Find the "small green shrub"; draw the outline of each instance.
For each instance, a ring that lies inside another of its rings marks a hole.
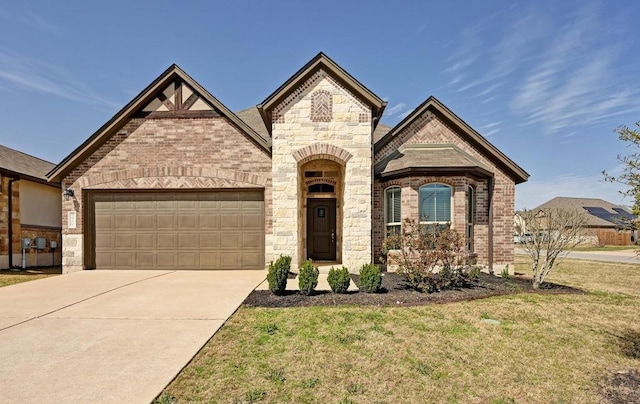
[[[275,264],[272,260],[269,266],[267,277],[269,288],[271,292],[277,295],[282,295],[286,289],[287,280],[290,268],[291,260],[291,256],[281,256],[276,260]]]
[[[382,276],[380,271],[379,266],[372,264],[366,264],[361,267],[359,277],[360,275],[360,289],[367,293],[375,293],[379,291],[381,287],[382,281]]]
[[[351,281],[349,272],[347,268],[343,266],[343,267],[339,269],[332,267],[329,271],[327,280],[333,292],[343,294],[347,292]]]
[[[319,271],[317,267],[313,265],[312,260],[306,260],[303,262],[298,276],[299,280],[299,288],[302,294],[307,295],[311,295],[317,286],[318,282]]]
[[[510,277],[509,269],[509,265],[506,265],[505,269],[504,267],[501,273],[501,277],[506,279]]]

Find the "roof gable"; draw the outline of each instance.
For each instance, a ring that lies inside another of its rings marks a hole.
[[[220,116],[225,117],[243,133],[266,152],[270,154],[270,143],[261,136],[188,75],[174,63],[113,117],[46,175],[50,181],[59,181],[61,177],[79,164],[123,126],[130,118],[141,117],[187,117]]]
[[[377,153],[427,111],[432,111],[435,115],[444,120],[449,124],[462,136],[470,143],[478,148],[482,152],[492,161],[514,177],[516,184],[527,181],[529,174],[499,150],[486,139],[434,97],[430,97],[375,143],[374,148],[375,152]]]
[[[322,52],[321,52],[299,70],[260,104],[257,107],[268,130],[271,134],[272,122],[272,118],[271,114],[272,110],[284,100],[303,83],[319,70],[323,70],[340,84],[344,86],[366,104],[372,108],[372,117],[376,126],[387,103],[381,99],[358,81]]]
[[[553,209],[576,210],[584,211],[588,218],[587,222],[587,226],[594,227],[621,227],[635,221],[637,217],[623,206],[613,204],[602,199],[596,198],[556,197],[531,210],[537,212],[543,211],[547,209]]]

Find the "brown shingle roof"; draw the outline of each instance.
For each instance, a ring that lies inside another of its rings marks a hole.
[[[31,177],[36,179],[45,180],[47,179],[46,174],[56,165],[52,163],[24,153],[4,146],[0,145],[0,170],[18,175]]]
[[[586,209],[589,208],[600,208],[614,216],[620,215],[620,212],[613,209],[621,210],[627,213],[627,216],[632,216],[631,212],[625,207],[611,203],[602,199],[596,198],[584,198],[562,197],[556,197],[536,207],[533,211],[537,211],[545,209],[577,209],[584,210],[588,215],[588,219],[587,226],[594,227],[615,227],[620,224],[606,220],[591,213],[589,210],[594,211],[594,209]]]
[[[437,145],[412,144],[400,147],[397,152],[393,153],[386,159],[377,164],[375,168],[375,173],[385,177],[402,174],[409,171],[458,172],[474,173],[483,177],[493,176],[492,171],[486,166],[470,155],[454,145],[449,144]]]
[[[266,141],[270,140],[269,139],[269,133],[260,113],[256,106],[251,107],[243,110],[236,113],[237,116],[256,132]]]
[[[373,134],[373,142],[374,144],[378,142],[385,135],[392,129],[392,127],[382,123],[379,123],[375,129],[374,133]]]

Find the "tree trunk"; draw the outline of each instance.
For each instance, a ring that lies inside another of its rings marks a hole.
[[[533,289],[538,290],[540,286],[540,282],[538,280],[534,280],[533,283]]]

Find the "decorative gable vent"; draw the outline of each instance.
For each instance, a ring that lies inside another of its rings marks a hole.
[[[137,116],[152,117],[189,117],[212,116],[218,116],[218,114],[212,106],[202,99],[203,98],[190,87],[179,79],[172,82],[162,91],[157,93],[155,98],[145,106],[137,114]]]
[[[312,122],[330,122],[332,119],[332,97],[330,92],[324,90],[320,90],[315,92],[311,95],[311,114],[310,114]]]

